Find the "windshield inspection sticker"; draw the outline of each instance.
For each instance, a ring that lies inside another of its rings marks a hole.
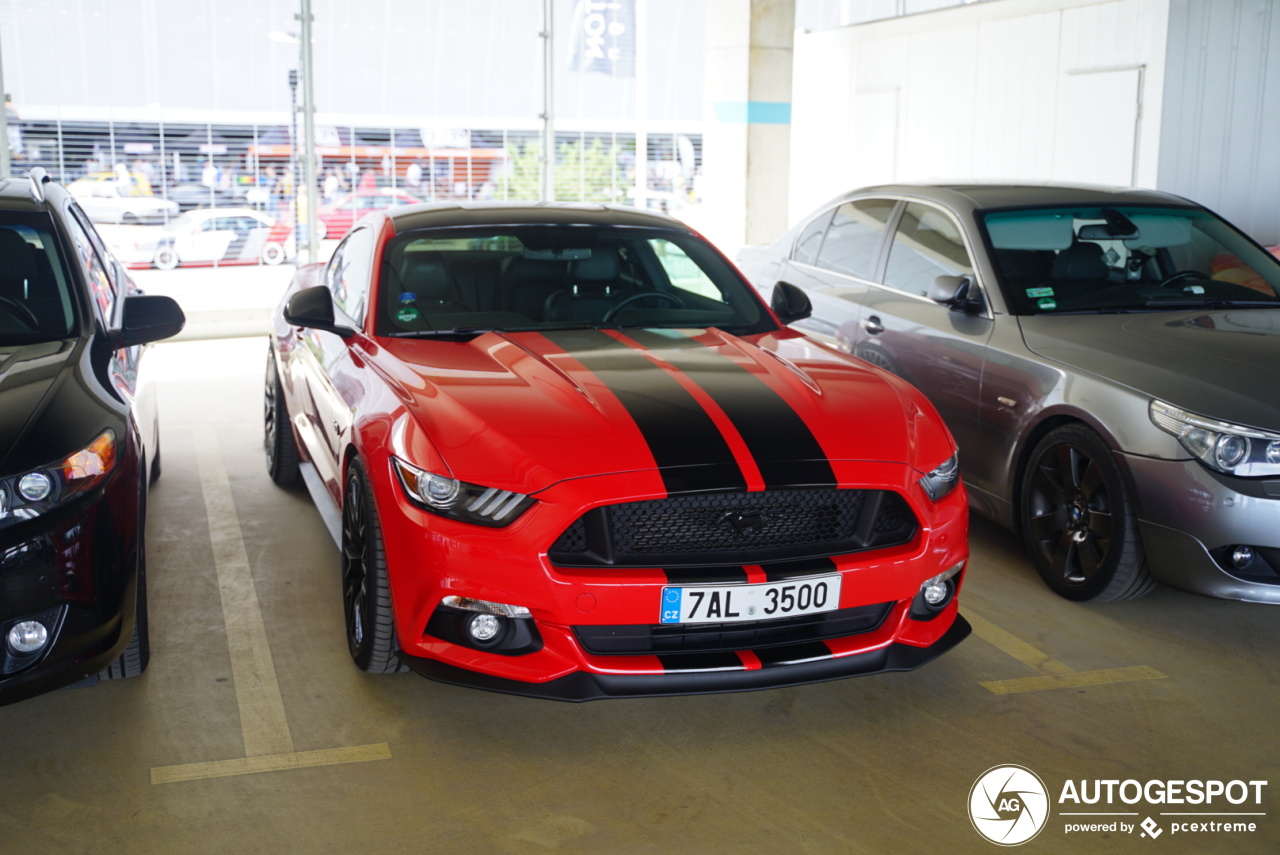
[[[397,320],[404,323],[415,321],[420,316],[420,312],[416,307],[410,306],[404,306],[396,314]]]
[[[415,302],[417,298],[414,292],[405,291],[400,294],[399,299],[400,303],[411,303]]]
[[[1026,288],[1026,295],[1033,298],[1046,297],[1050,297],[1054,296],[1054,290],[1050,287]]]
[[[1049,297],[1045,297],[1038,300],[1037,303],[1038,308],[1046,311],[1056,309],[1056,301]]]

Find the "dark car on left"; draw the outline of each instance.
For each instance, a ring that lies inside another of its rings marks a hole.
[[[144,531],[147,491],[160,469],[156,405],[143,363],[144,345],[180,332],[186,319],[172,298],[142,294],[110,253],[74,197],[37,167],[25,178],[0,179],[0,705],[69,685],[141,674],[149,659],[145,583]]]

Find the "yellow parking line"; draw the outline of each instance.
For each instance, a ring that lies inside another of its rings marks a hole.
[[[270,755],[151,768],[151,784],[158,784],[236,776],[265,772],[322,766],[356,763],[387,759],[391,757],[389,746],[385,743],[371,745]]]
[[[974,634],[1003,652],[1039,672],[1040,676],[996,681],[980,682],[981,686],[996,694],[1009,694],[1113,683],[1168,678],[1164,674],[1147,665],[1079,672],[1055,660],[1036,648],[966,608],[965,616],[973,628]]]
[[[231,661],[232,678],[235,689],[246,757],[242,758],[151,768],[151,781],[157,784],[386,759],[392,755],[386,744],[295,752],[266,633],[265,626],[216,432],[206,427],[195,432],[197,459]]]

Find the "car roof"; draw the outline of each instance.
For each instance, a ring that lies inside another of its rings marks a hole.
[[[36,200],[33,195],[33,183],[29,177],[16,175],[10,178],[0,180],[0,204],[5,210],[16,211],[29,211],[33,212],[45,210],[45,205],[41,202]],[[46,194],[53,185],[45,183],[42,188]]]
[[[1185,206],[1195,205],[1189,200],[1170,193],[1140,188],[1082,184],[1017,182],[958,183],[911,183],[889,184],[862,188],[847,194],[844,198],[877,195],[905,196],[933,200],[959,211],[972,211],[988,209],[1069,205],[1100,205],[1155,204]]]
[[[495,225],[595,225],[613,227],[636,227],[670,229],[691,232],[690,227],[675,218],[633,208],[592,203],[512,202],[448,202],[410,205],[390,209],[386,212],[398,231],[425,228]]]

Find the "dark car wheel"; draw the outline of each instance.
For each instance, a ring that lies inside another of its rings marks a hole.
[[[357,666],[369,673],[392,673],[406,669],[396,656],[394,624],[381,528],[367,477],[358,463],[353,463],[347,473],[342,516],[342,581],[343,603],[349,652]]]
[[[145,488],[139,498],[137,546],[137,583],[134,627],[127,645],[118,658],[101,671],[98,676],[102,680],[131,678],[141,675],[148,665],[150,655],[146,587],[145,534]]]
[[[283,391],[273,354],[269,350],[265,375],[264,400],[264,448],[269,475],[276,484],[286,486],[297,483],[299,476],[299,456],[283,398]]]
[[[1055,428],[1037,444],[1024,470],[1019,511],[1020,529],[1037,570],[1049,587],[1065,598],[1080,601],[1118,601],[1146,595],[1153,587],[1138,534],[1134,509],[1121,472],[1104,440],[1088,427],[1076,424]]]

